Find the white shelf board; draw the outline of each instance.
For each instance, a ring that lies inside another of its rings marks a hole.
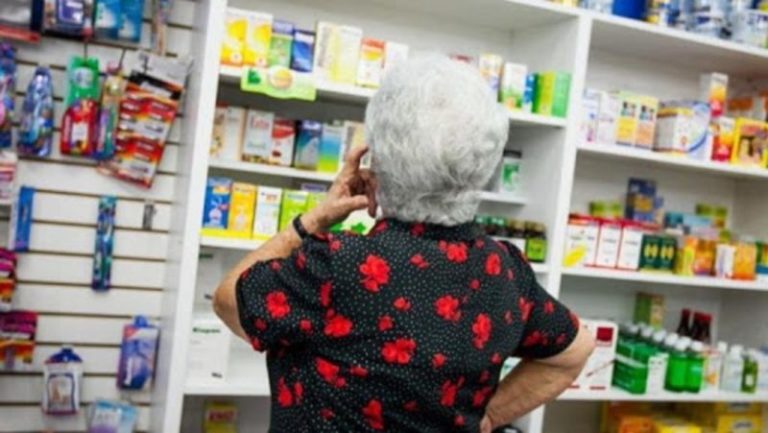
[[[733,290],[768,291],[768,282],[754,281],[744,281],[710,277],[699,277],[680,276],[668,273],[638,272],[596,268],[580,267],[575,267],[571,268],[562,268],[562,275],[568,277],[575,277],[604,279],[620,281],[640,282],[644,283],[713,288]]]
[[[545,274],[549,272],[549,266],[545,263],[530,263],[531,266],[535,274]]]
[[[486,202],[490,202],[508,204],[524,205],[527,201],[527,199],[518,195],[512,194],[483,191],[481,194],[481,199]]]
[[[319,98],[324,98],[348,101],[364,104],[375,94],[376,89],[362,87],[354,85],[336,83],[325,81],[320,81],[316,83],[317,90]],[[509,111],[509,118],[512,125],[517,126],[538,126],[560,128],[564,128],[567,123],[567,119],[551,116],[545,116],[537,114],[520,111]],[[239,82],[241,75],[241,68],[229,66],[220,66],[220,80],[227,82]]]
[[[582,12],[593,17],[592,47],[597,49],[629,55],[634,57],[667,64],[676,64],[704,71],[715,71],[741,77],[753,77],[768,76],[768,50],[743,44],[700,35],[680,30],[653,25],[642,21],[588,11]]]
[[[720,391],[716,392],[686,393],[662,392],[663,393],[645,394],[639,395],[630,393],[621,389],[613,388],[606,391],[568,390],[558,397],[558,400],[565,401],[637,401],[660,402],[763,402],[768,401],[768,394],[764,393],[752,394]]]
[[[720,163],[712,161],[700,161],[683,156],[630,147],[615,145],[578,145],[579,156],[583,156],[613,160],[622,160],[637,161],[641,163],[647,163],[659,166],[665,166],[676,169],[700,172],[715,176],[720,176],[739,179],[761,179],[768,180],[768,169],[741,166],[725,163]]]
[[[200,241],[200,245],[206,247],[225,249],[246,250],[251,251],[256,249],[261,246],[264,242],[259,240],[247,239],[241,239],[222,237],[201,235]]]
[[[335,174],[325,173],[280,166],[238,161],[226,161],[211,159],[208,166],[215,169],[242,172],[253,173],[281,177],[300,179],[331,183],[335,178]]]
[[[194,396],[257,396],[266,397],[270,395],[268,380],[265,378],[265,384],[245,384],[232,380],[218,382],[220,383],[210,382],[188,383],[185,388],[185,395]]]

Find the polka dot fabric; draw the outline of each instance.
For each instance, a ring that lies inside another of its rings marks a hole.
[[[579,320],[538,285],[531,269],[515,246],[485,237],[473,223],[452,227],[406,223],[391,219],[380,220],[368,236],[319,234],[308,239],[289,258],[258,263],[240,276],[237,289],[240,321],[256,350],[266,351],[272,394],[271,433],[324,432],[477,432],[485,407],[496,388],[502,361],[509,356],[536,358],[552,356],[564,350],[576,335]]]

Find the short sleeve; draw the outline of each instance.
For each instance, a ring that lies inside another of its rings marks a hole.
[[[522,335],[512,356],[523,358],[547,358],[558,354],[565,350],[573,341],[579,329],[579,320],[577,316],[540,286],[535,277],[535,273],[522,253],[514,245],[504,242],[510,254],[519,291],[516,306],[523,329]]]
[[[324,285],[330,284],[331,273],[330,254],[327,241],[312,237],[305,240],[299,249],[295,250],[288,258],[256,263],[239,277],[236,288],[238,311],[241,325],[250,339],[255,350],[264,351],[287,346],[309,340],[322,325],[323,313],[321,297]]]

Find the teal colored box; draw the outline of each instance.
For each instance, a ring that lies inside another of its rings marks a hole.
[[[203,222],[202,224],[203,228],[222,229],[226,229],[227,225],[231,194],[232,180],[228,178],[211,177],[207,181],[205,198],[204,203]]]
[[[309,120],[303,120],[298,122],[298,128],[293,163],[294,167],[311,170],[316,170],[318,165],[323,128],[322,123]]]
[[[342,122],[335,121],[323,124],[322,137],[320,147],[320,153],[318,161],[318,171],[329,173],[336,173],[339,169],[340,163],[344,130]]]

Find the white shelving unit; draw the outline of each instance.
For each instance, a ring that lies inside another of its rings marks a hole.
[[[221,383],[195,383],[185,380],[184,367],[191,320],[197,314],[211,312],[205,297],[222,273],[246,251],[258,247],[258,241],[216,238],[199,235],[204,182],[210,172],[264,185],[295,186],[297,182],[331,182],[333,175],[279,167],[237,162],[209,161],[208,150],[214,104],[221,102],[273,111],[285,117],[362,120],[364,107],[376,90],[318,82],[318,100],[313,103],[275,100],[239,91],[240,69],[217,66],[225,7],[256,8],[295,23],[301,28],[312,28],[317,19],[360,26],[366,35],[410,44],[412,52],[427,50],[477,55],[486,51],[501,54],[505,59],[526,64],[534,71],[558,70],[572,73],[569,114],[563,119],[510,111],[510,148],[523,151],[525,168],[524,194],[509,196],[484,193],[480,212],[545,223],[550,247],[546,264],[533,265],[541,284],[585,317],[609,318],[621,321],[630,319],[636,290],[650,291],[666,296],[667,322],[675,322],[678,309],[684,305],[716,314],[715,338],[757,347],[768,339],[766,283],[697,278],[595,269],[565,269],[561,267],[568,212],[585,212],[591,200],[622,199],[628,177],[654,178],[669,210],[691,211],[697,202],[712,202],[728,207],[732,230],[768,240],[768,203],[764,198],[768,171],[699,161],[624,147],[580,146],[580,96],[586,87],[608,90],[623,89],[670,99],[697,98],[700,73],[728,72],[732,88],[748,88],[768,76],[768,51],[537,0],[458,0],[386,1],[326,0],[321,7],[311,0],[264,0],[255,5],[245,0],[199,0],[196,30],[201,36],[195,44],[200,81],[189,123],[196,126],[190,134],[189,156],[183,158],[187,204],[182,259],[176,270],[178,282],[169,325],[174,342],[167,381],[164,407],[158,416],[166,432],[179,431],[178,425],[198,426],[200,402],[208,398],[237,397],[241,412],[265,420],[269,415],[264,402],[269,390],[263,359],[239,347],[231,352],[229,377]],[[527,433],[575,431],[571,420],[584,420],[578,431],[598,431],[597,408],[592,406],[608,400],[659,401],[767,401],[768,396],[724,393],[633,396],[617,389],[603,392],[568,391],[544,411],[539,409],[519,423]],[[200,256],[200,247],[212,253]]]
[[[768,401],[768,395],[759,393],[753,394],[730,392],[720,392],[682,393],[666,392],[655,394],[642,394],[638,395],[630,393],[620,389],[612,389],[605,391],[581,391],[569,390],[560,396],[558,400],[565,401],[623,401],[646,402],[763,402]]]

